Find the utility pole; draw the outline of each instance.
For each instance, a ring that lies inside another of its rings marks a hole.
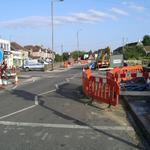
[[[61,46],[61,50],[62,58],[62,63],[63,61],[63,43]]]
[[[54,4],[54,0],[52,0],[51,1],[51,42],[52,48],[52,52],[54,52],[54,6],[53,8]],[[56,1],[60,1],[61,2],[65,0],[55,0]],[[53,63],[52,65],[52,71],[53,69]],[[53,61],[54,63],[54,60]]]
[[[77,45],[78,57],[79,58],[80,45],[79,38],[79,32],[82,30],[80,29],[78,30],[77,31]]]

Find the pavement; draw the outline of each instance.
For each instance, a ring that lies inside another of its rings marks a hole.
[[[117,150],[119,149],[124,150],[145,149],[129,121],[126,112],[121,104],[108,110],[107,105],[94,103],[91,105],[86,104],[89,100],[82,94],[81,79],[81,67],[77,66],[67,70],[63,70],[56,72],[28,72],[23,74],[26,76],[31,76],[39,79],[32,82],[17,86],[13,89],[7,90],[0,94],[0,148],[3,150],[17,149],[22,150],[57,150],[86,150],[97,150],[101,149],[112,150]],[[38,106],[35,102],[37,95],[38,97]]]
[[[125,102],[129,111],[131,112],[131,116],[132,122],[136,129],[137,129],[137,133],[141,136],[142,139],[144,144],[150,149],[150,99],[149,95],[145,94],[146,93],[142,94],[144,92],[140,92],[142,93],[138,95],[129,95],[123,96]]]
[[[132,89],[133,91],[127,89],[123,90],[120,91],[120,97],[119,102],[123,104],[123,103],[125,104],[124,106],[128,115],[128,117],[130,121],[134,127],[137,133],[140,137],[143,143],[147,149],[150,149],[150,112],[150,91],[147,90],[143,91],[138,91],[134,90],[139,88],[137,88],[138,86],[140,87],[141,85],[139,84],[143,84],[143,82],[140,82],[138,83],[136,88]],[[97,77],[107,78],[106,77],[106,72],[102,70],[100,71],[93,71],[92,74]],[[138,81],[143,81],[140,79],[135,79]],[[134,85],[130,83],[130,86],[132,86]]]

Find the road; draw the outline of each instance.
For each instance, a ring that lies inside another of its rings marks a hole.
[[[126,150],[143,149],[143,148],[134,130],[126,118],[126,114],[123,108],[120,106],[109,111],[104,104],[96,105],[98,104],[90,105],[85,104],[90,100],[83,96],[81,85],[81,66],[66,70],[60,70],[46,73],[40,72],[34,72],[24,73],[24,75],[30,75],[34,77],[40,77],[40,79],[30,83],[18,86],[14,89],[0,93],[0,149],[5,150],[86,150],[98,150],[102,149],[109,150]],[[35,105],[35,98],[38,94],[39,105]]]

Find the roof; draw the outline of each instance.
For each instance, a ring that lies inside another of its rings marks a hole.
[[[46,48],[40,47],[42,46],[34,45],[36,46],[31,45],[27,45],[23,47],[29,51],[32,50],[33,52],[37,52],[41,51],[49,53],[53,53],[51,49],[50,51],[49,47],[48,49]]]
[[[15,42],[11,42],[11,50],[17,51],[21,50],[25,50],[26,52],[26,49],[17,43]]]
[[[128,43],[125,45],[130,46],[135,46],[139,43],[138,42],[134,42],[132,43]]]
[[[122,54],[123,52],[123,47],[118,47],[117,49],[113,50],[113,54],[117,54],[116,55],[118,54]]]
[[[23,47],[25,48],[29,51],[32,50],[34,52],[39,52],[41,49],[41,47],[36,45],[37,46],[30,45],[25,46]]]
[[[23,47],[28,50],[32,50],[34,46],[32,45],[28,45]]]

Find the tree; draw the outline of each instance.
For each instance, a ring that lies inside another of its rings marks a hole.
[[[62,56],[58,54],[56,54],[55,57],[55,61],[58,62],[62,62]]]
[[[128,59],[140,59],[140,58],[145,56],[146,55],[144,50],[143,47],[144,46],[134,46],[130,47],[125,47],[124,54],[123,52],[124,58],[125,59],[127,60]]]
[[[83,57],[83,56],[85,52],[81,51],[74,51],[71,53],[71,57],[76,60],[79,58],[77,57]]]
[[[146,46],[150,46],[150,35],[146,35],[143,37],[143,41],[142,41],[145,47]]]
[[[63,61],[65,61],[69,59],[69,53],[68,52],[64,52],[62,58],[63,56]]]

